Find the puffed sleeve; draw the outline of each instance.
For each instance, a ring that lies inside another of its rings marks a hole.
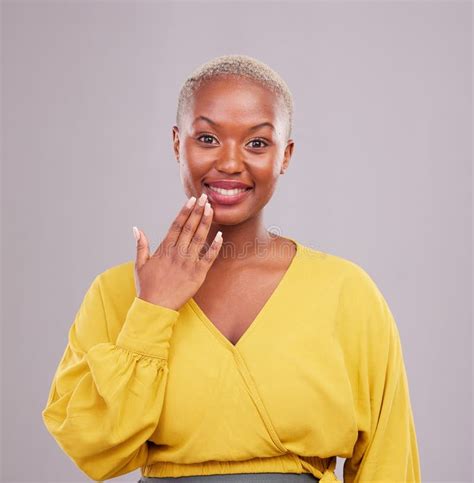
[[[101,288],[101,275],[97,275],[88,289],[68,333],[68,342],[53,378],[46,405],[42,412],[42,417],[47,429],[62,449],[88,477],[101,481],[130,472],[146,464],[148,455],[148,440],[155,430],[162,410],[168,373],[167,361],[171,332],[180,312],[167,307],[156,305],[135,296],[129,308],[115,342],[109,339],[107,318]]]
[[[411,405],[408,381],[399,332],[392,313],[385,299],[371,278],[366,274],[362,283],[366,287],[357,294],[358,299],[357,304],[364,309],[353,311],[364,316],[364,322],[360,324],[360,331],[357,345],[359,353],[358,361],[355,405],[358,424],[358,438],[353,450],[352,457],[345,460],[343,474],[346,483],[385,482],[421,482],[420,463],[413,415]]]

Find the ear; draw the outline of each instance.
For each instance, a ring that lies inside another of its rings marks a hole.
[[[180,142],[179,135],[179,130],[178,126],[174,125],[172,129],[173,145],[173,149],[175,156],[176,159],[179,165],[180,160],[179,159]]]
[[[285,149],[284,157],[281,168],[280,174],[284,174],[288,167],[293,153],[294,147],[294,142],[291,138],[287,141],[287,145]]]

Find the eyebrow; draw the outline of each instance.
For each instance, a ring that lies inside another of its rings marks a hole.
[[[249,131],[253,131],[261,127],[267,126],[271,128],[272,130],[276,130],[272,123],[268,122],[264,122],[249,128]],[[197,122],[198,120],[202,120],[207,122],[212,125],[217,127],[218,125],[217,123],[206,117],[201,115],[201,116],[196,117],[193,122],[193,124]]]

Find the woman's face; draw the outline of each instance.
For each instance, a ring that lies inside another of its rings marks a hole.
[[[173,141],[175,156],[179,162],[181,179],[187,198],[193,195],[198,198],[205,191],[214,210],[213,223],[233,225],[240,223],[252,217],[262,209],[270,199],[275,189],[279,175],[287,169],[295,143],[291,139],[287,141],[287,120],[282,102],[275,94],[256,83],[246,79],[232,77],[212,81],[200,87],[182,120],[182,127],[173,126]],[[234,194],[227,192],[216,193],[211,186],[222,180],[239,182],[249,189],[241,193]],[[263,126],[257,126],[263,123],[270,123]]]

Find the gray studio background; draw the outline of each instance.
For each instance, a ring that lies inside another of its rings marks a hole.
[[[407,366],[424,482],[471,482],[472,429],[471,228],[471,39],[472,5],[469,1],[327,2],[225,2],[65,1],[3,1],[2,6],[2,301],[2,477],[4,482],[80,482],[89,480],[62,451],[43,426],[41,417],[52,378],[67,341],[68,331],[88,285],[101,270],[136,257],[132,226],[143,228],[155,248],[185,199],[170,141],[179,87],[191,70],[219,54],[242,53],[256,57],[280,72],[293,92],[295,104],[294,134],[295,148],[291,164],[266,210],[266,225],[309,246],[348,258],[365,268],[383,292],[397,320]],[[139,470],[113,480],[137,482]],[[343,459],[338,459],[337,474],[341,480]]]

